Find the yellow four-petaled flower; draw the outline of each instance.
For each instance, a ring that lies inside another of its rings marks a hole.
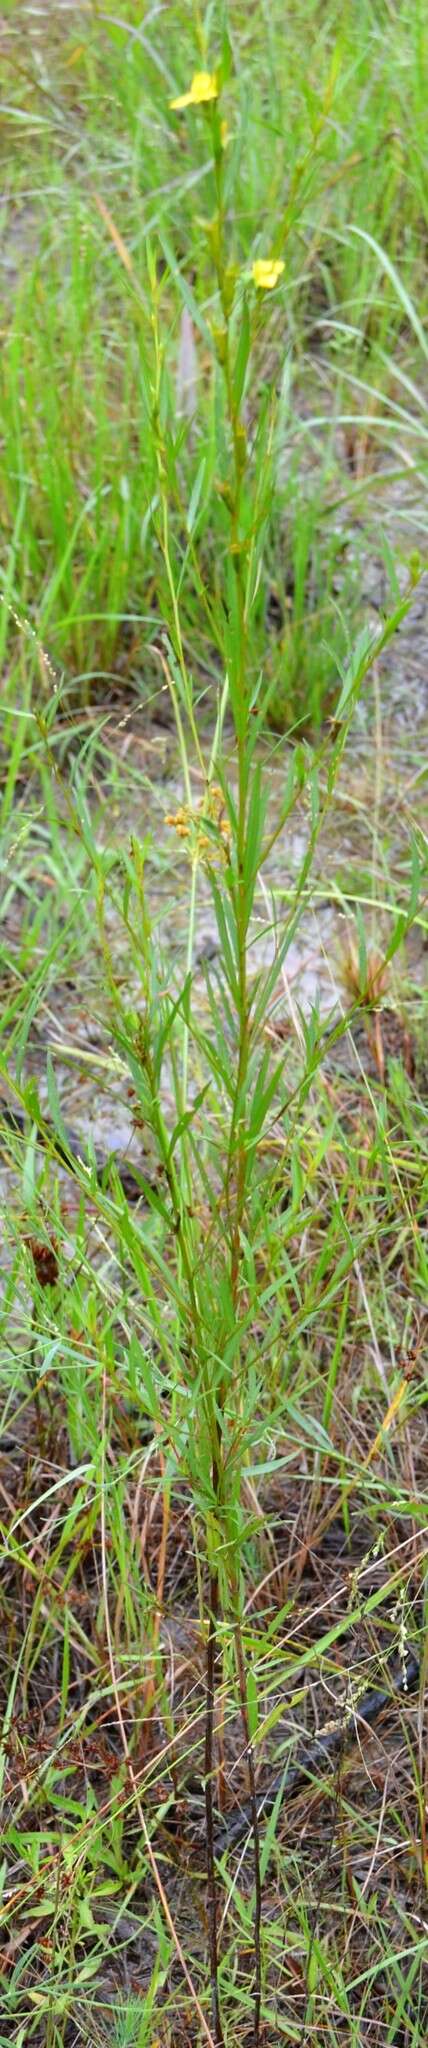
[[[268,259],[257,259],[252,266],[252,278],[257,289],[267,291],[274,289],[285,269],[284,260],[270,258]]]
[[[173,110],[180,110],[190,105],[199,105],[208,103],[218,98],[218,84],[216,74],[205,71],[197,71],[193,76],[190,87],[187,92],[171,100],[170,105]]]

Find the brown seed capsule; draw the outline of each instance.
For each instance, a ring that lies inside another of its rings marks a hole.
[[[32,1257],[37,1279],[42,1288],[55,1284],[58,1278],[59,1267],[56,1249],[56,1240],[53,1236],[48,1244],[33,1237],[27,1237],[24,1241]]]

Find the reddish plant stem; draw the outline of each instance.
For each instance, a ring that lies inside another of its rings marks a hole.
[[[217,1902],[214,1843],[213,1792],[215,1696],[217,1644],[217,1629],[219,1609],[219,1587],[217,1574],[210,1577],[209,1598],[209,1617],[206,1671],[205,1754],[205,1805],[208,1905],[208,1933],[210,1968],[212,2013],[212,2027],[216,2048],[224,2048],[220,2009],[218,1979]]]
[[[254,1987],[254,2048],[259,2048],[260,2038],[260,2028],[262,1976],[261,1967],[261,1938],[262,1894],[260,1860],[260,1840],[254,1762],[254,1753],[249,1724],[247,1690],[244,1653],[240,1625],[238,1621],[236,1628],[235,1645],[242,1721],[245,1739],[248,1773],[249,1797],[253,1843],[255,1896],[254,1939],[255,1982]]]

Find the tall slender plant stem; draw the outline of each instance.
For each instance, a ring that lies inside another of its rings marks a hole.
[[[219,1590],[218,1575],[214,1573],[210,1577],[208,1633],[206,1669],[205,1748],[205,1807],[208,1896],[208,1936],[210,1961],[212,2025],[216,2048],[223,2048],[223,2033],[221,2020],[218,1977],[217,1891],[215,1869],[213,1796],[215,1699],[216,1683],[217,1639],[219,1611]]]
[[[223,152],[219,144],[217,116],[213,114],[213,140],[218,212],[217,255],[217,278],[224,322],[221,353],[232,447],[233,473],[230,500],[230,555],[236,582],[236,624],[237,640],[233,698],[238,772],[236,842],[236,877],[234,890],[238,976],[237,1051],[236,1078],[230,1125],[226,1182],[230,1227],[230,1288],[234,1315],[239,1323],[242,1240],[247,1185],[247,1135],[246,1100],[250,1047],[250,1020],[247,959],[249,904],[246,855],[249,772],[249,695],[247,665],[246,552],[241,527],[241,497],[246,458],[246,436],[240,416],[240,397],[236,398],[233,373],[230,304],[226,263],[223,185]],[[240,1624],[239,1583],[235,1639],[239,1694],[246,1749],[252,1817],[255,1887],[254,1944],[255,1949],[254,2048],[259,2048],[261,1997],[261,1927],[262,1901],[259,1835],[253,1751],[250,1735],[244,1649]],[[213,1458],[213,1489],[218,1491],[220,1474]],[[228,1391],[225,1384],[220,1390],[220,1414],[224,1408]]]
[[[255,1982],[254,1987],[254,2048],[259,2048],[262,1980],[261,1975],[261,1941],[262,1893],[260,1859],[260,1845],[253,1744],[250,1732],[244,1650],[239,1617],[236,1624],[235,1645],[242,1721],[245,1735],[252,1831],[253,1835],[255,1893],[254,1931]]]

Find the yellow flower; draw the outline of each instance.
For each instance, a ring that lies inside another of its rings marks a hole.
[[[170,101],[171,109],[180,110],[190,105],[198,105],[207,103],[214,100],[218,97],[218,86],[216,74],[205,71],[199,71],[194,74],[188,91]]]
[[[271,258],[269,259],[257,259],[252,266],[252,276],[256,288],[265,291],[274,289],[285,268],[284,260]]]

